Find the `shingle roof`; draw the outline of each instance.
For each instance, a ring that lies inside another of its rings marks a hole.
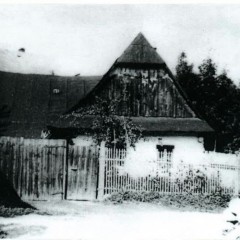
[[[189,133],[187,134],[196,133],[200,133],[215,132],[208,124],[208,123],[198,118],[173,118],[167,117],[169,118],[161,117],[131,117],[133,123],[137,125],[142,127],[143,131],[147,133]],[[58,128],[70,128],[87,129],[91,129],[92,123],[94,116],[85,116],[78,120],[73,116],[68,116],[67,118],[65,117],[59,119],[54,126]]]
[[[123,64],[127,63],[128,64],[149,64],[160,65],[165,64],[163,60],[157,52],[155,48],[153,48],[141,32],[137,36],[117,60],[116,63]]]
[[[145,131],[156,132],[185,132],[194,133],[207,132],[211,132],[215,131],[208,125],[208,123],[201,119],[197,118],[163,118],[150,117],[146,118],[140,117],[135,117],[132,119],[135,124],[139,125],[143,126],[142,127]]]
[[[47,127],[45,125],[55,122],[61,114],[62,114],[74,105],[92,89],[97,84],[101,77],[96,76],[65,77],[49,75],[27,74],[21,74],[4,72],[0,72],[0,106],[6,106],[10,111],[10,115],[9,119],[11,123],[3,134],[9,136],[22,136],[28,138],[33,138],[40,137],[41,130]]]

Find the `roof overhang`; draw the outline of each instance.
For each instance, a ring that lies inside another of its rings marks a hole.
[[[143,132],[151,134],[162,133],[177,134],[175,133],[186,135],[190,134],[209,133],[214,133],[214,130],[210,127],[208,123],[198,118],[176,118],[154,117],[131,117],[133,123],[141,127]],[[48,128],[61,129],[91,129],[93,120],[96,116],[86,116],[79,118],[74,117],[72,114],[67,117],[65,116],[61,118],[53,125],[49,125]]]

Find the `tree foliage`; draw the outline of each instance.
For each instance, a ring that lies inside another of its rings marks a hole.
[[[77,110],[73,115],[79,120],[85,116],[93,116],[92,124],[90,129],[85,129],[85,134],[91,134],[98,145],[101,141],[105,141],[107,146],[110,147],[114,146],[120,148],[124,148],[128,145],[134,147],[136,142],[140,139],[142,135],[142,131],[141,127],[134,124],[129,116],[118,116],[116,112],[118,104],[122,101],[121,97],[115,99],[111,99],[96,96],[93,103],[85,106]]]
[[[203,61],[201,65],[198,68],[198,73],[193,71],[193,64],[189,64],[185,53],[182,53],[179,58],[177,67],[176,68],[176,78],[186,93],[193,105],[200,115],[206,119],[212,127],[216,130],[217,136],[221,150],[230,151],[238,151],[240,147],[240,128],[239,124],[240,118],[240,91],[228,76],[225,70],[221,74],[217,74],[217,65],[210,58]]]

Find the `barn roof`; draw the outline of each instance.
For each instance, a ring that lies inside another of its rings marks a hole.
[[[90,76],[70,77],[66,77],[50,75],[28,74],[23,74],[4,72],[0,72],[0,107],[5,105],[9,111],[10,109],[9,121],[11,123],[3,134],[7,136],[16,136],[30,138],[35,138],[40,137],[41,130],[45,128],[47,124],[50,124],[56,121],[60,115],[73,106],[82,98],[97,84],[101,77],[102,76]]]
[[[116,64],[147,64],[160,65],[165,64],[163,60],[158,53],[157,54],[156,48],[153,48],[142,33],[139,33],[136,37],[123,53],[116,61]]]

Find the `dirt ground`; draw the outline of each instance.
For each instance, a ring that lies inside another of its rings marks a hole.
[[[83,240],[92,239],[116,240],[117,239],[141,240],[176,239],[192,239],[228,239],[221,234],[224,227],[223,213],[211,213],[192,211],[182,211],[175,209],[167,208],[159,205],[146,203],[127,203],[116,205],[109,203],[71,201],[60,201],[48,202],[43,201],[41,202],[28,202],[40,210],[37,212],[22,216],[18,216],[7,218],[0,217],[0,238],[19,239],[79,239]],[[1,234],[1,230],[8,235]]]

